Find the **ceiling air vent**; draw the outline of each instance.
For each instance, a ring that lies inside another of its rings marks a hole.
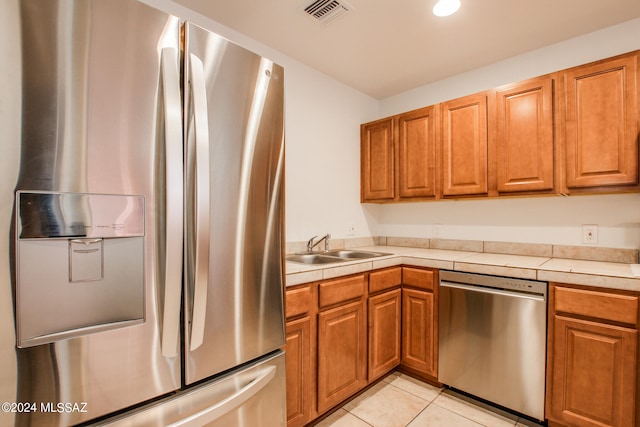
[[[351,6],[344,1],[330,0],[317,0],[305,7],[304,11],[322,24],[327,25],[347,13],[351,10]]]

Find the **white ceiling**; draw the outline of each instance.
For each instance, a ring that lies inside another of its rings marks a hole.
[[[516,55],[635,18],[640,17],[640,0],[461,0],[462,6],[457,14],[444,18],[435,17],[430,11],[437,0],[346,0],[353,9],[325,27],[302,10],[314,0],[174,0],[214,20],[285,54],[377,99],[383,98]]]

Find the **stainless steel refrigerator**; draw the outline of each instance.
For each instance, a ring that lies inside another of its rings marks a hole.
[[[13,199],[9,260],[15,325],[0,340],[16,350],[2,353],[0,376],[16,392],[0,414],[1,426],[63,426],[81,424],[136,426],[284,426],[286,421],[284,363],[283,267],[284,137],[283,108],[284,68],[204,29],[134,0],[20,0],[22,105],[19,171]]]

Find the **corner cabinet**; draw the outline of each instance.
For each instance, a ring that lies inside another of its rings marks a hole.
[[[361,202],[377,201],[392,201],[395,197],[395,140],[395,119],[389,118],[366,124],[361,126]]]
[[[638,294],[608,290],[590,290],[551,283],[550,290],[547,391],[546,415],[551,425],[574,426],[590,426],[637,427],[638,406],[638,325],[639,321]]]
[[[389,202],[399,200],[436,197],[436,153],[437,107],[431,106],[396,116],[361,125],[361,202]]]
[[[638,184],[638,146],[640,113],[638,103],[638,52],[609,59],[570,69],[563,73],[563,114],[562,127],[566,148],[566,184],[569,191],[587,188],[632,185]]]

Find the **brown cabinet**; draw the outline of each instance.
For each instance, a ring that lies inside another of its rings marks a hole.
[[[495,97],[496,102],[495,113],[490,120],[491,133],[495,138],[491,147],[495,157],[495,168],[497,192],[503,194],[525,192],[549,191],[554,189],[554,133],[553,129],[554,81],[551,76],[545,76],[497,89]]]
[[[296,427],[306,425],[312,418],[313,405],[315,398],[315,368],[315,332],[314,311],[316,304],[314,296],[314,287],[309,285],[288,289],[285,295],[286,301],[286,348],[287,426]]]
[[[436,196],[436,141],[437,119],[436,115],[437,109],[434,105],[400,115],[398,119],[399,139],[399,198],[432,198]]]
[[[536,194],[595,193],[633,191],[640,189],[638,148],[640,133],[640,50],[630,53],[452,100],[366,124],[361,126],[361,202],[376,202]]]
[[[324,282],[319,284],[318,345],[318,366],[317,405],[318,413],[322,413],[354,394],[367,384],[367,352],[366,279],[365,274],[356,276]]]
[[[393,118],[389,118],[361,125],[361,202],[376,201],[392,201],[395,196],[395,153],[394,142],[395,122]]]
[[[437,270],[408,267],[403,267],[402,312],[402,338],[401,367],[414,374],[433,380],[437,379],[437,283],[438,279]]]
[[[401,268],[395,267],[371,273],[369,281],[368,316],[368,380],[371,382],[392,370],[400,363],[401,299]]]
[[[604,426],[631,427],[636,426],[638,391],[638,295],[613,291],[587,290],[552,284],[550,302],[548,356],[547,401],[546,415],[551,422],[569,426]]]
[[[638,52],[628,54],[570,69],[563,72],[563,87],[561,127],[560,134],[565,138],[566,154],[566,185],[570,191],[588,188],[633,185],[638,184],[638,140],[639,134],[638,79]]]
[[[441,105],[442,117],[441,131],[442,151],[442,196],[482,195],[488,193],[488,142],[487,119],[487,93],[481,93],[467,96],[446,102]]]

